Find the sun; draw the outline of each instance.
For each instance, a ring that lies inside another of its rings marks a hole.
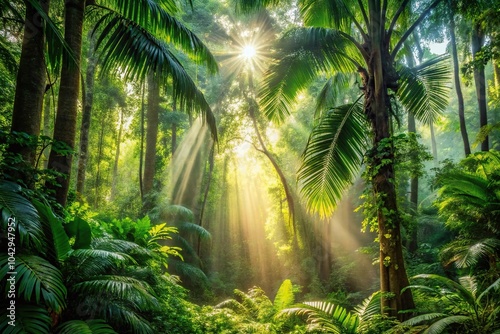
[[[247,60],[252,60],[257,54],[256,48],[252,45],[245,45],[242,50],[241,52],[241,56],[242,56]]]

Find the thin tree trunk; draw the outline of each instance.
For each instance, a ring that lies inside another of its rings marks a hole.
[[[90,128],[94,91],[94,78],[97,59],[95,55],[95,41],[92,35],[92,31],[89,31],[88,36],[90,43],[87,56],[88,60],[86,74],[86,85],[82,118],[82,121],[80,131],[80,142],[77,177],[76,190],[78,194],[82,195],[84,191],[86,169],[88,157],[89,132]]]
[[[416,216],[417,212],[418,204],[418,190],[419,180],[418,176],[411,176],[410,181],[410,204],[412,212],[412,215]],[[415,225],[411,231],[408,247],[409,252],[413,254],[417,251],[418,247],[418,230]],[[416,133],[416,124],[414,115],[410,112],[408,115],[408,132],[412,133]]]
[[[52,105],[51,100],[52,97],[50,93],[46,93],[44,100],[45,98],[43,113],[43,130],[42,132],[44,136],[50,137],[52,133],[51,132],[50,124],[51,110]],[[46,169],[48,168],[48,163],[49,155],[50,151],[49,148],[46,148],[43,153],[44,155],[43,168]]]
[[[454,80],[458,103],[458,112],[460,125],[460,129],[462,137],[464,147],[465,157],[471,154],[470,144],[466,127],[465,117],[464,100],[461,85],[458,56],[455,31],[455,21],[454,16],[452,11],[450,9],[449,13],[450,29],[450,41],[452,49]]]
[[[44,23],[36,9],[28,2],[26,2],[26,9],[23,39],[16,84],[11,127],[11,132],[24,132],[32,136],[39,136],[40,132],[41,118],[43,102],[46,85],[46,71],[44,47],[45,47],[45,40]],[[12,153],[20,154],[26,165],[34,167],[36,154],[36,145],[31,145],[13,144],[7,150]],[[32,181],[29,175],[18,174],[20,175],[13,175],[14,178],[19,178],[25,182],[27,186],[31,186]],[[49,0],[39,0],[40,5],[48,14],[49,8]]]
[[[156,148],[158,132],[159,114],[159,109],[160,87],[157,78],[152,72],[148,77],[148,90],[147,113],[146,149],[145,156],[144,167],[143,192],[146,200],[143,203],[143,211],[150,209],[151,199],[147,197],[151,195],[156,168]]]
[[[118,165],[120,154],[120,150],[122,138],[123,129],[124,121],[124,114],[123,109],[120,109],[119,120],[119,127],[116,144],[115,158],[113,168],[112,176],[112,180],[111,195],[110,194],[111,201],[113,201],[116,195],[116,189],[118,178]]]
[[[437,145],[434,127],[433,122],[430,122],[429,126],[430,130],[431,140],[431,147],[433,159],[436,166],[438,165],[438,158]]]
[[[75,143],[77,116],[77,108],[80,84],[80,61],[82,45],[82,35],[84,16],[85,0],[66,0],[65,5],[65,41],[73,52],[74,62],[65,54],[63,54],[63,65],[61,75],[57,113],[54,129],[54,140],[63,142],[73,151]],[[59,187],[55,185],[47,184],[47,188],[55,192],[55,199],[62,206],[66,205],[70,182],[70,175],[72,163],[72,154],[67,154],[64,152],[60,152],[52,147],[49,159],[49,168],[57,171],[62,174],[57,180]]]
[[[101,123],[101,130],[99,134],[98,148],[97,163],[97,168],[95,184],[94,189],[94,206],[96,210],[99,206],[100,201],[99,196],[99,192],[101,176],[100,166],[101,164],[103,148],[104,141],[105,123],[104,118]]]
[[[143,175],[144,151],[144,136],[145,128],[144,130],[145,120],[145,101],[144,103],[145,95],[145,88],[143,83],[142,87],[141,110],[140,133],[140,141],[139,164],[139,187],[140,193],[141,203],[144,203]]]
[[[488,124],[487,115],[486,87],[485,73],[483,65],[476,63],[474,66],[474,77],[479,113],[480,124],[480,128],[482,128]],[[471,46],[472,44],[472,55],[474,60],[476,60],[476,55],[481,49],[483,45],[484,41],[484,34],[479,26],[479,24],[475,24],[473,28]],[[487,135],[481,143],[481,151],[489,151],[489,139]]]

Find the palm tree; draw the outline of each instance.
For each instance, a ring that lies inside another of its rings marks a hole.
[[[409,286],[414,290],[423,292],[428,300],[436,300],[435,309],[440,310],[436,312],[433,311],[416,316],[404,322],[403,325],[417,326],[415,325],[425,324],[424,329],[420,331],[428,334],[451,333],[458,333],[462,334],[473,333],[498,333],[500,330],[499,320],[500,310],[500,302],[497,292],[500,286],[500,278],[490,285],[484,288],[477,283],[475,277],[471,276],[465,276],[460,278],[458,283],[448,278],[437,275],[424,274],[413,277],[416,279],[421,279],[426,281],[426,285],[415,285]],[[438,299],[430,299],[433,297]]]
[[[267,117],[272,120],[281,121],[289,114],[295,97],[316,78],[322,75],[332,79],[334,73],[342,72],[360,76],[362,94],[356,102],[333,108],[321,99],[316,117],[317,124],[310,136],[298,177],[304,195],[310,208],[324,215],[330,214],[359,169],[362,155],[368,147],[366,129],[370,127],[371,149],[366,153],[368,176],[376,202],[380,252],[380,281],[382,294],[381,303],[383,311],[395,316],[402,310],[412,309],[414,305],[411,292],[400,292],[408,283],[403,257],[400,230],[401,219],[399,215],[394,184],[394,154],[391,139],[394,102],[396,98],[419,119],[429,123],[446,104],[447,90],[442,87],[447,77],[447,68],[437,60],[409,69],[397,64],[399,52],[407,39],[418,25],[438,4],[440,0],[421,3],[421,12],[410,26],[405,26],[400,19],[409,7],[409,0],[398,1],[390,6],[388,1],[373,0],[363,1],[299,1],[304,26],[290,31],[283,37],[275,52],[276,61],[270,66],[261,89],[260,102]],[[265,0],[259,1],[239,0],[240,9],[247,10],[264,5],[275,4],[280,1]],[[329,79],[320,97],[331,97],[331,88],[334,83]]]

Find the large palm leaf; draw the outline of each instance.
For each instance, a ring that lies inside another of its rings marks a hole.
[[[60,325],[57,329],[57,334],[72,334],[76,333],[83,334],[117,334],[117,332],[113,330],[113,328],[103,320],[97,319],[84,321],[80,320],[74,320],[68,321]]]
[[[60,271],[46,260],[40,257],[32,255],[25,255],[17,254],[15,267],[13,270],[9,265],[7,255],[0,255],[0,280],[5,281],[9,272],[16,272],[17,294],[25,300],[37,303],[43,302],[55,312],[60,314],[66,306],[66,296],[67,292],[66,287],[63,282],[62,275]]]
[[[337,201],[342,197],[344,189],[351,184],[354,175],[358,173],[362,156],[368,146],[365,118],[363,112],[363,107],[361,103],[358,102],[335,108],[326,113],[321,121],[313,130],[308,141],[303,157],[303,162],[298,172],[298,179],[301,184],[301,190],[307,199],[308,207],[323,215],[328,215],[334,210]]]
[[[199,64],[204,64],[210,72],[215,73],[217,70],[217,64],[214,57],[209,50],[197,36],[172,15],[179,11],[176,1],[169,0],[160,2],[151,0],[138,0],[134,1],[118,0],[99,0],[99,8],[106,8],[116,18],[122,18],[137,25],[137,27],[149,32],[160,39],[168,43],[172,43],[178,49],[190,56],[190,58]],[[112,29],[108,24],[108,29]]]
[[[180,106],[188,112],[195,111],[201,113],[209,126],[213,137],[216,138],[216,127],[215,118],[206,100],[181,63],[166,43],[134,23],[119,17],[108,14],[103,17],[99,23],[104,25],[102,33],[96,41],[96,46],[100,52],[103,71],[120,71],[130,80],[144,80],[148,73],[157,73],[166,82],[171,75],[174,91],[174,98],[179,102]]]
[[[356,334],[359,322],[357,315],[351,313],[341,306],[326,302],[306,302],[295,307],[286,309],[281,311],[279,315],[292,315],[305,316],[308,323],[312,325],[314,329],[320,329],[329,333],[342,334]]]
[[[359,57],[352,42],[337,30],[316,27],[312,28],[297,28],[287,33],[279,43],[278,48],[277,62],[271,64],[266,73],[259,92],[261,106],[265,115],[271,120],[279,122],[289,115],[296,96],[321,74],[329,75],[338,72],[355,72],[358,64],[355,57]]]
[[[400,101],[407,111],[414,114],[417,119],[427,124],[434,122],[437,118],[445,109],[448,103],[450,88],[449,84],[451,77],[451,73],[449,63],[449,57],[445,55],[430,60],[415,68],[401,67],[399,71],[400,75],[400,86],[397,91],[397,95]]]
[[[1,219],[0,226],[3,231],[8,231],[9,222],[14,222],[14,230],[18,233],[19,239],[19,246],[31,246],[38,249],[44,249],[46,245],[46,240],[43,231],[43,227],[36,209],[28,200],[19,193],[21,189],[19,185],[6,181],[0,182],[0,210],[2,215]]]
[[[0,314],[2,320],[0,322],[0,332],[4,334],[15,334],[38,333],[49,333],[52,320],[46,308],[36,305],[22,305],[16,304],[16,308],[15,313],[16,313],[15,326],[9,325],[10,318],[7,317],[8,313],[4,311]]]

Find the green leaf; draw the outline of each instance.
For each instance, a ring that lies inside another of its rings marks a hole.
[[[408,112],[414,114],[416,118],[424,123],[429,124],[435,121],[445,110],[448,104],[449,96],[451,88],[449,84],[451,78],[451,74],[448,55],[444,55],[430,60],[413,69],[402,67],[399,69],[400,77],[400,88],[396,91],[400,101]]]
[[[301,191],[305,198],[309,208],[323,216],[331,214],[335,208],[337,203],[342,197],[344,192],[358,172],[361,164],[362,156],[368,147],[367,132],[367,126],[363,112],[363,107],[361,103],[357,103],[341,106],[330,110],[313,130],[308,141],[303,157],[303,161],[298,173],[298,180],[301,186]]]
[[[14,227],[19,236],[19,246],[32,247],[43,251],[46,246],[46,240],[43,232],[43,228],[37,211],[31,202],[18,193],[22,190],[18,185],[11,182],[0,181],[0,208],[2,216],[0,228],[4,231],[8,231],[8,225],[12,218],[15,222]]]
[[[4,334],[8,334],[45,333],[49,333],[52,320],[46,308],[36,305],[25,305],[16,303],[15,318],[15,326],[9,325],[10,318],[6,317],[10,314],[3,310],[0,314],[1,319],[0,324],[0,332]]]
[[[66,306],[66,287],[63,282],[62,275],[60,271],[46,260],[40,257],[32,255],[26,255],[16,254],[16,264],[14,270],[10,270],[7,255],[0,255],[0,280],[4,282],[8,277],[8,272],[16,271],[16,289],[17,295],[27,301],[38,303],[43,302],[57,313],[61,313]]]
[[[91,229],[88,223],[84,220],[78,217],[76,217],[73,221],[68,223],[63,226],[69,238],[75,237],[75,242],[73,245],[73,249],[90,248],[91,238]]]
[[[80,320],[74,320],[68,321],[60,325],[57,330],[57,334],[76,334],[74,333],[83,334],[117,334],[117,332],[113,330],[113,328],[103,320],[98,319],[84,321]]]
[[[273,304],[276,311],[279,311],[287,307],[291,306],[294,302],[295,298],[293,290],[293,286],[291,280],[287,279],[282,282],[282,283],[279,288],[274,300]]]

